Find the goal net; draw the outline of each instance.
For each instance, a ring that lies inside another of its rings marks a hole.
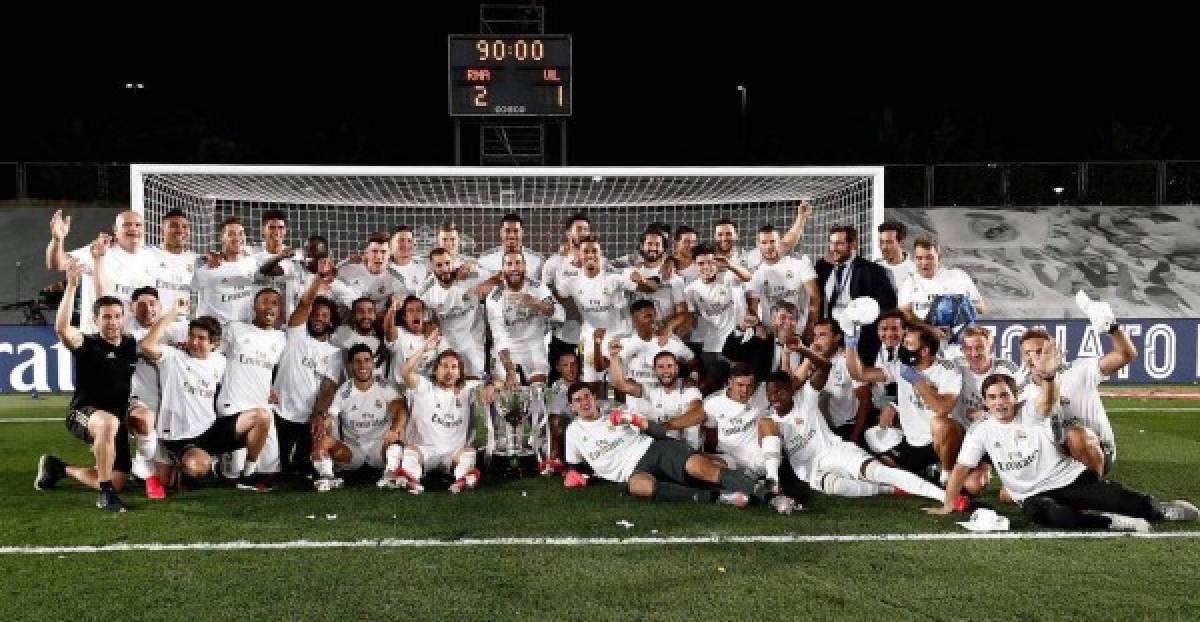
[[[825,253],[827,230],[834,224],[852,224],[859,230],[862,255],[879,256],[875,228],[883,217],[883,167],[697,168],[326,167],[169,165],[132,165],[131,170],[131,207],[145,216],[148,242],[162,242],[161,220],[166,211],[179,208],[189,215],[193,250],[215,250],[218,223],[230,216],[242,217],[252,244],[256,243],[263,212],[280,209],[288,215],[288,245],[299,247],[308,235],[321,234],[329,239],[332,254],[339,259],[362,249],[369,234],[405,224],[413,228],[419,253],[431,251],[439,225],[454,222],[460,231],[462,253],[477,256],[499,245],[499,222],[504,213],[515,212],[524,220],[525,244],[543,255],[554,252],[563,240],[563,220],[578,211],[588,215],[610,258],[634,252],[640,233],[653,222],[692,226],[702,241],[710,241],[716,220],[728,217],[737,224],[740,247],[753,248],[756,229],[768,223],[786,230],[794,218],[796,202],[806,199],[815,208],[798,249],[816,260]]]

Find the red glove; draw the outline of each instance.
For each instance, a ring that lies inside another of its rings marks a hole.
[[[648,422],[645,417],[635,412],[621,409],[615,409],[611,411],[609,418],[610,425],[617,426],[628,424],[634,426],[640,430],[645,429]]]
[[[567,471],[564,477],[564,486],[568,488],[575,488],[584,487],[587,485],[588,479],[586,476],[573,469]]]

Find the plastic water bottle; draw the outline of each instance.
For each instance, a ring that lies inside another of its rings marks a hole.
[[[36,386],[31,388],[30,397],[30,398],[35,400],[40,399],[40,397],[37,389]]]

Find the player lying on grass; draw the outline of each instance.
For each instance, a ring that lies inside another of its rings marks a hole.
[[[569,468],[563,482],[569,488],[585,486],[589,478],[580,471],[589,470],[596,476],[612,482],[626,484],[628,492],[633,496],[661,501],[687,501],[726,504],[741,508],[752,502],[768,504],[779,513],[788,514],[796,507],[795,501],[785,495],[771,495],[764,482],[758,482],[738,471],[726,468],[715,458],[694,451],[682,442],[668,438],[664,427],[635,412],[616,410],[607,417],[601,417],[593,391],[584,383],[576,383],[568,389],[568,399],[575,417],[566,432],[566,459]],[[719,485],[719,491],[704,485]]]
[[[1061,361],[1052,340],[1047,340],[1035,368],[1044,376],[1043,390],[1036,400],[1017,401],[1017,385],[1010,375],[994,374],[985,379],[982,388],[988,416],[971,427],[967,434],[946,490],[945,504],[939,508],[926,508],[931,514],[947,514],[954,511],[964,479],[987,454],[1003,484],[1031,522],[1052,528],[1102,528],[1145,532],[1151,529],[1148,521],[1200,519],[1200,511],[1188,501],[1157,502],[1152,496],[1130,489],[1115,481],[1103,479],[1080,462],[1063,452],[1055,435],[1061,428],[1058,370]]]
[[[793,378],[785,372],[777,371],[772,374],[766,383],[766,394],[771,407],[771,415],[763,418],[769,432],[761,437],[767,480],[782,484],[805,482],[813,489],[827,494],[850,497],[870,496],[882,494],[915,494],[936,500],[945,499],[945,491],[909,471],[886,466],[856,445],[842,440],[831,431],[818,407],[819,391],[808,384],[796,392]],[[965,497],[958,502],[965,508]]]

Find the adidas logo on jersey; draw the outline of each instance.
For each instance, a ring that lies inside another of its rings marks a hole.
[[[109,352],[106,354],[106,358],[109,359],[114,359],[116,358],[115,353],[111,352]]]

